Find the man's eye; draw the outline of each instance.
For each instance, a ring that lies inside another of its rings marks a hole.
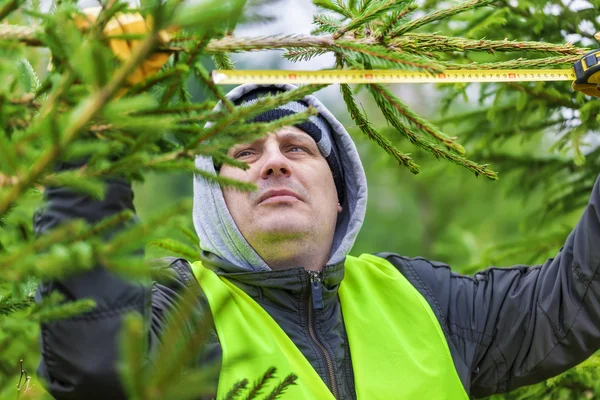
[[[291,146],[289,149],[290,151],[295,152],[307,152],[307,149],[303,147],[299,146]]]
[[[235,154],[235,158],[237,158],[249,156],[253,154],[251,150],[241,150]]]

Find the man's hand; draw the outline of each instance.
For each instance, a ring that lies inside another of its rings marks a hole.
[[[600,97],[600,90],[599,85],[594,83],[594,84],[590,83],[586,84],[578,84],[574,82],[573,81],[572,87],[574,90],[582,92],[587,95],[595,97]]]
[[[103,35],[106,37],[125,34],[140,35],[146,34],[151,28],[151,22],[146,20],[138,13],[117,13],[106,25],[103,30]],[[149,55],[141,65],[129,75],[128,80],[129,84],[133,85],[143,81],[159,71],[169,58],[171,54],[155,52]],[[136,46],[140,45],[141,40],[127,39],[110,39],[109,37],[108,42],[109,46],[116,57],[123,61],[127,60],[131,55]],[[88,28],[96,21],[101,10],[101,6],[83,9],[85,17],[81,16],[76,17],[75,22],[79,29],[83,30]],[[167,44],[171,38],[167,31],[161,30],[158,35],[160,44]]]
[[[574,65],[574,69],[578,79],[572,84],[572,88],[577,91],[580,91],[587,95],[595,97],[600,97],[600,91],[599,87],[600,83],[600,59],[598,50],[594,50],[586,54],[578,61]],[[593,36],[597,39],[596,40],[600,41],[600,31]]]

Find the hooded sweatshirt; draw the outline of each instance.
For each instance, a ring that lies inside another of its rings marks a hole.
[[[220,265],[228,265],[226,272],[245,272],[270,270],[270,268],[245,239],[236,225],[226,205],[220,185],[196,176],[194,180],[194,192],[193,221],[204,256],[217,257],[226,262]],[[366,212],[367,194],[366,177],[355,144],[346,129],[324,105],[315,96],[307,96],[302,99],[308,105],[314,107],[331,126],[333,139],[338,149],[345,178],[345,189],[343,210],[338,216],[332,247],[327,265],[336,264],[342,261],[350,251],[359,232]],[[295,90],[296,86],[289,84],[259,85],[254,84],[242,84],[231,91],[225,96],[233,102],[249,92],[259,88],[273,88],[286,91]],[[196,168],[216,175],[213,159],[207,156],[198,156],[195,161]],[[223,106],[221,101],[215,106],[214,111],[221,110]]]

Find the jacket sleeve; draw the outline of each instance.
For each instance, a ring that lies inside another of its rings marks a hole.
[[[42,282],[37,289],[36,300],[40,301],[54,290],[61,292],[68,301],[89,298],[96,302],[97,307],[90,312],[73,318],[42,324],[40,336],[41,359],[37,373],[46,381],[46,387],[56,399],[124,399],[125,395],[121,386],[116,368],[118,356],[118,337],[123,314],[133,311],[140,313],[147,322],[150,349],[157,342],[166,314],[177,300],[186,283],[176,279],[165,285],[155,283],[146,286],[121,279],[100,266],[93,269],[61,280]],[[106,197],[100,201],[61,187],[46,189],[44,207],[34,215],[35,234],[41,234],[69,219],[81,218],[91,223],[95,223],[108,216],[126,209],[134,210],[132,189],[124,179],[108,179]]]
[[[600,184],[597,179],[588,204],[580,220],[556,256],[543,264],[531,267],[491,268],[478,273],[473,277],[452,273],[446,265],[421,259],[393,260],[394,256],[386,255],[409,279],[425,296],[440,320],[460,376],[468,392],[475,397],[481,397],[536,383],[558,374],[582,362],[600,348],[600,285],[598,273],[600,262]]]

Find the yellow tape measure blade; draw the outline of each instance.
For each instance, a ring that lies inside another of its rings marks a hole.
[[[268,84],[285,83],[308,84],[339,83],[454,83],[516,82],[529,81],[572,81],[576,79],[575,72],[571,69],[531,69],[509,70],[448,70],[439,74],[433,74],[425,72],[398,70],[329,70],[311,71],[301,70],[297,71],[285,70],[213,70],[211,76],[214,84],[240,84],[247,83]]]

